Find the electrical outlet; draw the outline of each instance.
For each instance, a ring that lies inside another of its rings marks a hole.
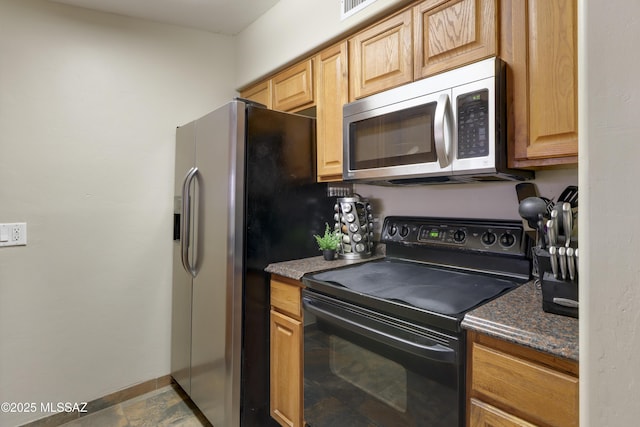
[[[3,224],[0,224],[0,247],[9,246],[19,246],[27,244],[27,230],[26,223],[7,223]]]

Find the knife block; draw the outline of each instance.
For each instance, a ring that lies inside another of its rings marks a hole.
[[[578,279],[577,272],[574,280],[558,278],[554,277],[552,272],[549,251],[535,247],[533,252],[537,262],[543,297],[542,302],[542,307],[544,312],[578,318]]]

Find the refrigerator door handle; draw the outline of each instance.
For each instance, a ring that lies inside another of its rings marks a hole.
[[[194,277],[195,277],[197,273],[194,266],[191,265],[189,258],[191,220],[191,185],[198,172],[198,167],[192,167],[185,177],[182,190],[182,213],[181,236],[181,257],[183,268]]]

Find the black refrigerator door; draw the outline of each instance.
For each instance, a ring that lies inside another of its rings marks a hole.
[[[245,264],[243,328],[242,401],[241,423],[243,427],[279,426],[269,415],[269,276],[263,269],[271,263],[321,255],[312,236],[324,232],[325,222],[332,223],[334,200],[326,196],[326,185],[316,183],[315,133],[315,120],[311,118],[250,106],[247,111],[245,158],[246,173],[245,214]]]
[[[246,154],[247,190],[246,240],[248,266],[262,269],[271,263],[320,255],[312,235],[324,232],[325,222],[332,223],[334,201],[327,197],[325,184],[316,183],[315,130],[315,119],[297,115],[279,112],[249,105],[248,110]]]

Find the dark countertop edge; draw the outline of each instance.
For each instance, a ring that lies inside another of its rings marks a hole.
[[[579,362],[579,350],[578,319],[544,312],[542,308],[541,295],[536,289],[534,282],[530,281],[498,298],[467,313],[464,318],[461,325],[464,329],[471,330],[555,356]],[[531,298],[532,294],[537,298]]]
[[[578,349],[567,346],[556,346],[547,341],[545,344],[538,344],[536,339],[539,335],[528,333],[520,329],[507,326],[507,325],[488,322],[486,319],[476,318],[472,316],[466,316],[461,324],[463,328],[488,335],[515,344],[559,357],[579,362],[579,356]]]

